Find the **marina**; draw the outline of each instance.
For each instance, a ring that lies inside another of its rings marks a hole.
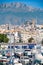
[[[43,46],[42,45],[40,46],[39,44],[39,47],[37,43],[37,45],[35,44],[29,44],[23,45],[19,44],[21,45],[14,45],[16,46],[12,45],[11,46],[11,50],[9,45],[8,47],[7,45],[7,49],[1,50],[0,51],[0,63],[3,63],[5,65],[38,65],[43,64]]]

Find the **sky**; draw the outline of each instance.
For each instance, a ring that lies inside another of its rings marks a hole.
[[[43,9],[43,0],[0,0],[0,3],[4,3],[15,2],[21,2],[33,7],[38,8],[39,8]]]

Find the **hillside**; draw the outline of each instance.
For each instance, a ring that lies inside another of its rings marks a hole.
[[[29,21],[30,22],[34,17],[35,21],[36,19],[38,24],[43,24],[43,10],[35,8],[34,8],[31,6],[27,6],[26,4],[20,3],[2,3],[4,4],[0,4],[0,24],[4,24],[9,23],[16,24],[20,25],[19,24],[25,23],[25,21]]]

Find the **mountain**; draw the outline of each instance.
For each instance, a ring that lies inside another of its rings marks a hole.
[[[4,3],[0,4],[0,24],[7,24],[5,23],[18,24],[19,25],[26,22],[27,21],[31,22],[33,18],[34,19],[38,21],[35,21],[39,24],[43,24],[43,10],[42,9],[34,8],[31,6],[27,6],[26,4],[17,2],[16,3],[12,2],[13,3]]]

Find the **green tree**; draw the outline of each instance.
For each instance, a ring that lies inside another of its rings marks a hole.
[[[19,43],[23,42],[22,41],[21,37],[19,40]]]
[[[42,43],[43,46],[43,38],[41,43]]]
[[[22,42],[20,38],[19,42]]]
[[[4,42],[5,43],[6,43],[10,40],[8,39],[6,34],[0,34],[0,43]]]
[[[31,43],[32,43],[32,40],[34,40],[32,36],[31,38],[28,39],[28,42]]]

